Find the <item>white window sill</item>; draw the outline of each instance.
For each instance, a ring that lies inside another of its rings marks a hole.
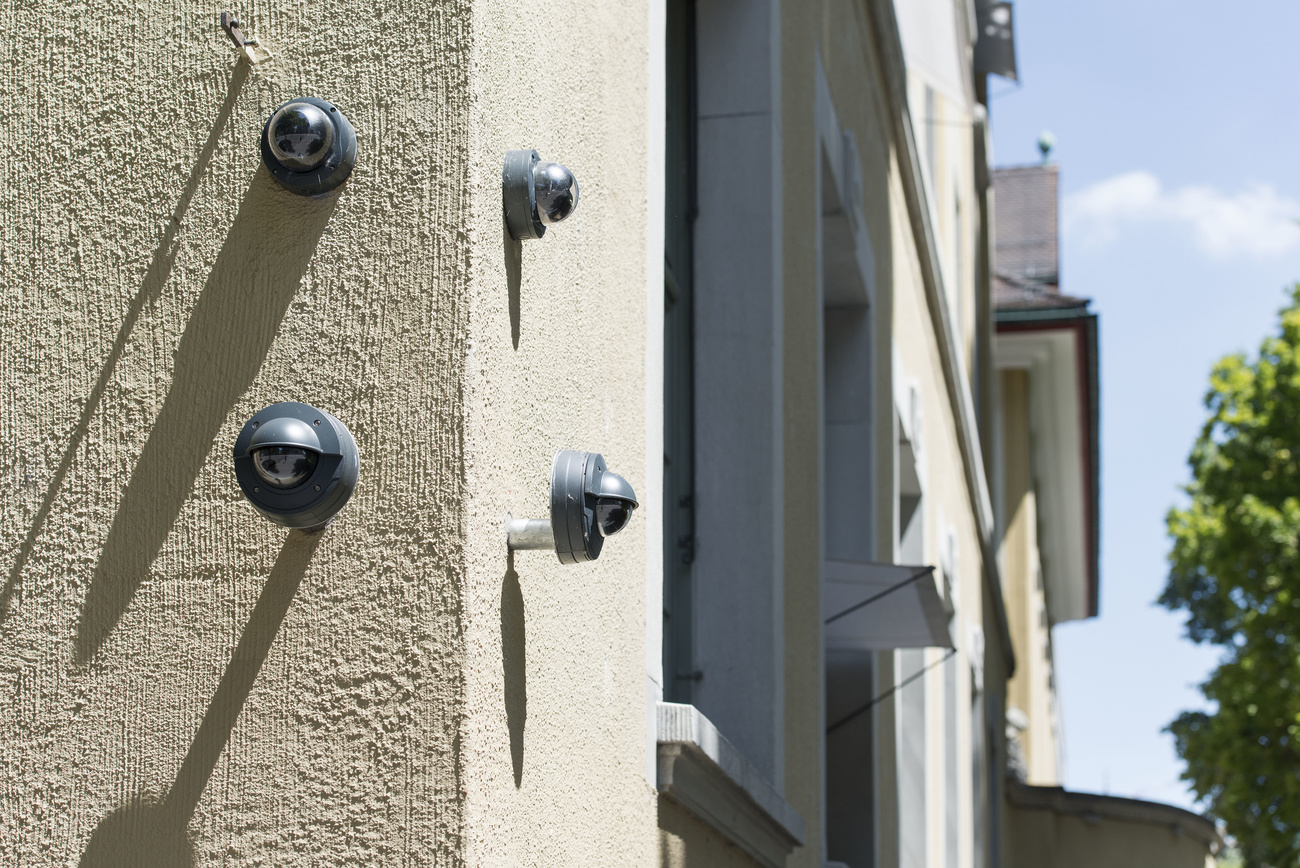
[[[805,840],[805,822],[795,810],[767,783],[749,762],[693,705],[659,702],[657,709],[657,790],[721,833],[753,858],[771,868],[783,868],[787,855]]]

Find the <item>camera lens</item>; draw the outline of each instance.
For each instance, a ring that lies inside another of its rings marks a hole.
[[[268,132],[269,145],[274,156],[285,167],[295,171],[310,171],[319,167],[329,155],[334,139],[334,125],[324,110],[307,102],[294,102],[281,108],[271,119]]]
[[[596,521],[602,537],[610,537],[621,531],[627,524],[636,505],[631,502],[614,498],[597,498],[596,503]]]
[[[537,212],[542,223],[548,225],[560,222],[569,216],[576,207],[579,191],[575,177],[567,168],[557,163],[547,163],[536,167],[534,174],[534,182]]]
[[[253,465],[259,477],[273,488],[284,490],[293,488],[304,483],[311,475],[315,468],[320,454],[314,451],[292,446],[269,446],[252,451]]]

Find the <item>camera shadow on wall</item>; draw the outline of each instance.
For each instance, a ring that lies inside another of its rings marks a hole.
[[[145,865],[155,868],[192,868],[196,861],[188,827],[217,762],[224,749],[323,535],[290,530],[226,669],[167,796],[160,801],[141,797],[112,812],[96,827],[79,864],[80,868],[134,868]]]
[[[501,632],[504,700],[509,736],[513,775],[516,789],[522,785],[524,750],[524,738],[527,712],[526,619],[525,606],[518,574],[514,562],[514,551],[508,553],[506,574],[503,578],[501,597]]]
[[[507,225],[503,219],[502,226],[504,259],[507,278],[508,309],[511,326],[511,334],[513,349],[518,350],[520,341],[521,319],[522,242],[511,237]]]
[[[165,225],[163,236],[146,271],[140,287],[130,304],[95,384],[87,397],[82,411],[26,536],[20,547],[0,596],[0,624],[7,618],[20,578],[40,534],[50,516],[55,500],[88,432],[90,423],[111,380],[141,313],[149,302],[157,298],[170,277],[179,248],[179,235],[190,206],[215,153],[217,145],[228,123],[239,95],[249,75],[248,65],[240,63],[234,68],[224,100],[218,110],[214,124],[181,191],[177,204]]]
[[[78,663],[90,661],[120,619],[165,542],[233,405],[248,389],[261,368],[337,202],[337,194],[315,199],[298,196],[281,189],[263,166],[255,174],[176,349],[170,388],[134,469],[116,513],[89,586],[75,641],[75,653]]]

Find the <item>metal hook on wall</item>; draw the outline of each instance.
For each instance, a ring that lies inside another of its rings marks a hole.
[[[269,60],[272,56],[270,51],[261,45],[257,38],[245,35],[242,24],[232,12],[223,11],[220,15],[221,26],[241,55],[251,64],[258,64]]]

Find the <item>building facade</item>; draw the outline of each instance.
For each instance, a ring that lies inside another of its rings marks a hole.
[[[1013,360],[1014,318],[998,297],[984,77],[1009,71],[1009,4],[892,0],[415,3],[234,8],[257,46],[238,51],[207,5],[69,6],[37,0],[12,27],[4,49],[3,318],[0,545],[5,571],[0,610],[0,863],[20,865],[603,865],[978,868],[1040,861],[1075,815],[1032,788],[1059,782],[1049,626],[1097,613],[1095,462],[1078,461],[1072,486],[1039,493],[1027,438],[1041,437],[1038,368]],[[302,401],[334,414],[355,434],[362,468],[355,496],[325,531],[285,530],[254,512],[236,484],[230,450],[245,421],[278,401]],[[549,515],[552,457],[563,448],[597,452],[635,488],[641,508],[594,562],[565,565],[551,552],[508,548],[507,522]],[[261,162],[261,130],[277,106],[302,95],[330,99],[357,128],[357,164],[345,186],[317,198],[286,191]],[[521,147],[569,166],[582,189],[576,213],[535,240],[515,241],[503,225],[502,159]],[[1191,830],[1202,858],[1214,842],[1190,814],[1165,824]],[[1005,774],[1013,753],[1029,763],[1025,781]]]
[[[1061,292],[1058,234],[1059,169],[1045,155],[1043,165],[996,169],[992,175],[995,244],[992,275],[997,388],[993,420],[993,496],[999,531],[999,568],[1018,665],[1006,688],[1007,764],[1004,865],[1162,865],[1192,868],[1212,864],[1222,844],[1218,830],[1207,818],[1167,805],[1120,797],[1066,791],[1061,787],[1062,741],[1051,630],[1055,625],[1099,615],[1099,321],[1088,300]]]

